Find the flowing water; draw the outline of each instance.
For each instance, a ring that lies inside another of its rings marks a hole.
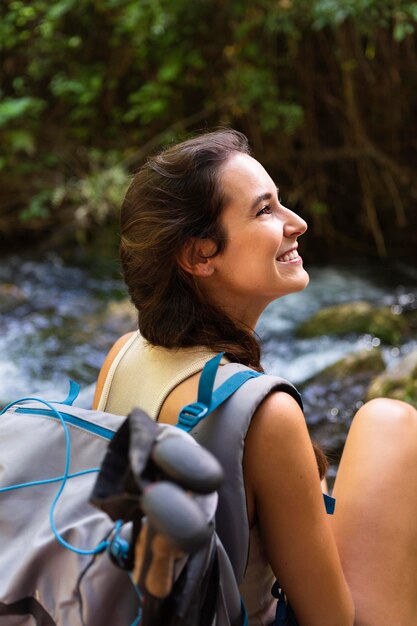
[[[95,380],[106,353],[116,338],[135,327],[134,319],[119,303],[126,298],[126,289],[118,276],[115,263],[80,267],[66,265],[57,255],[51,254],[42,260],[12,256],[2,260],[0,267],[0,404],[30,394],[53,400],[64,399],[70,377],[79,382],[83,390],[77,403],[88,408],[91,404]],[[389,305],[399,313],[403,307],[413,306],[417,298],[417,270],[405,265],[371,264],[358,260],[350,266],[308,267],[311,278],[310,285],[301,293],[290,295],[271,304],[263,314],[257,329],[263,345],[265,370],[285,377],[299,385],[345,355],[358,350],[378,345],[380,339],[367,335],[336,337],[324,336],[312,339],[298,339],[293,335],[297,324],[324,306],[361,299],[380,305]],[[304,389],[303,396],[308,422],[322,444],[333,450],[339,448],[346,432],[346,424],[363,399],[364,387],[357,381],[351,385],[330,385],[325,388],[317,384]],[[382,347],[388,366],[417,345],[415,339],[408,339],[403,345]]]

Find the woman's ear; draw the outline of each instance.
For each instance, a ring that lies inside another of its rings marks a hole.
[[[183,270],[195,276],[206,277],[212,274],[214,270],[211,260],[211,256],[216,252],[216,244],[210,239],[190,238],[183,246],[177,256],[177,262]]]

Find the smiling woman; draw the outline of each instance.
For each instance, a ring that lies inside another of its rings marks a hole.
[[[250,156],[246,137],[234,131],[224,130],[200,135],[174,146],[149,159],[134,177],[121,211],[121,261],[130,296],[138,311],[139,331],[122,337],[110,351],[97,382],[95,406],[124,415],[137,404],[158,421],[175,425],[180,409],[196,400],[201,369],[214,355],[225,352],[222,364],[233,362],[261,372],[260,349],[253,331],[260,315],[270,301],[305,288],[309,279],[298,252],[298,240],[307,227],[304,221],[280,202],[275,184],[260,163]],[[336,512],[331,524],[324,512],[320,481],[327,467],[323,453],[312,445],[293,385],[281,380],[271,393],[252,406],[246,432],[232,436],[234,420],[230,419],[230,430],[215,430],[219,439],[225,439],[228,458],[242,448],[241,481],[247,515],[240,521],[250,536],[246,568],[238,583],[248,611],[250,626],[274,625],[276,602],[269,593],[275,576],[285,591],[300,626],[379,626],[391,624],[410,626],[417,622],[417,525],[409,523],[417,514],[417,412],[404,402],[376,400],[362,407],[354,420],[335,484]],[[401,483],[406,467],[409,480],[407,491]],[[216,425],[216,413],[206,418]],[[238,409],[248,410],[248,401]]]
[[[297,239],[306,231],[307,225],[300,217],[280,203],[275,184],[260,163],[248,155],[239,153],[230,157],[220,170],[220,182],[225,198],[220,223],[226,235],[227,245],[222,254],[206,256],[204,248],[210,243],[201,240],[199,244],[201,257],[205,263],[184,263],[180,254],[180,264],[195,276],[200,289],[205,294],[208,301],[213,302],[231,317],[249,328],[254,329],[259,317],[267,305],[276,298],[305,288],[309,279],[297,251],[298,245]]]

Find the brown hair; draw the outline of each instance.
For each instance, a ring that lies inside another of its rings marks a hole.
[[[226,129],[202,134],[166,149],[148,160],[135,175],[127,192],[121,211],[121,238],[120,255],[124,277],[132,301],[138,312],[140,333],[151,343],[169,348],[176,348],[203,345],[216,352],[224,352],[231,361],[241,363],[261,371],[259,344],[252,330],[233,320],[217,307],[203,299],[191,274],[183,270],[177,262],[178,254],[191,238],[208,238],[216,244],[215,254],[221,253],[227,242],[226,234],[222,228],[220,218],[225,202],[224,194],[219,181],[221,168],[233,153],[249,154],[250,150],[245,136],[237,131]],[[325,473],[324,455],[316,450],[320,472]]]
[[[131,298],[139,313],[139,327],[142,335],[151,343],[169,348],[204,345],[217,352],[224,351],[229,358],[260,370],[260,346],[249,329],[237,324],[219,309],[202,298],[192,276],[178,265],[176,259],[184,244],[192,238],[209,238],[217,245],[214,254],[220,253],[226,245],[226,236],[220,224],[220,217],[225,200],[219,181],[218,171],[231,155],[237,152],[249,154],[248,142],[244,135],[230,129],[203,134],[173,146],[148,160],[135,176],[128,190],[121,212],[121,259],[124,276]]]

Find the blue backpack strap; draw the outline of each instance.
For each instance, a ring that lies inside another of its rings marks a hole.
[[[69,378],[69,382],[70,388],[68,394],[65,400],[64,400],[58,403],[62,404],[72,406],[74,401],[78,396],[80,392],[80,385],[76,382],[70,379]]]
[[[199,381],[197,402],[189,404],[182,408],[179,414],[177,426],[184,431],[189,432],[205,417],[215,410],[241,387],[248,379],[259,377],[262,373],[251,370],[247,370],[235,373],[222,384],[213,392],[214,382],[219,365],[224,353],[220,353],[208,361],[204,367]]]
[[[198,401],[207,407],[209,407],[211,403],[215,377],[219,366],[224,353],[220,353],[208,361],[203,368],[198,387]]]

